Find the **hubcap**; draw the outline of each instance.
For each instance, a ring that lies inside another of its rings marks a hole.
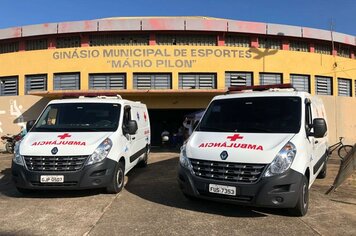
[[[308,201],[307,197],[308,198],[306,193],[307,189],[307,187],[305,183],[303,186],[303,207],[306,208],[307,204],[307,199]]]
[[[123,179],[124,179],[122,170],[120,168],[117,173],[117,182],[118,188],[122,188],[121,187],[123,183]]]

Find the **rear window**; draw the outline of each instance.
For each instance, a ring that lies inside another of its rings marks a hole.
[[[298,133],[301,125],[301,99],[298,97],[254,97],[252,98],[239,98],[215,100],[209,106],[201,122],[197,128],[197,131],[230,132],[263,133]]]

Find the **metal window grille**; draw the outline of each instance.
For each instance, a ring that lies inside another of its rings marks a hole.
[[[350,79],[346,79],[338,78],[338,95],[340,96],[344,96],[348,97],[352,96],[351,85],[351,81]]]
[[[250,72],[226,72],[225,75],[225,87],[227,88],[231,86],[251,86],[252,84],[252,73]]]
[[[248,36],[232,35],[227,35],[225,38],[225,45],[227,46],[244,47],[250,47],[250,43],[251,41],[249,37]]]
[[[106,90],[118,90],[125,89],[126,87],[126,75],[124,74],[91,74],[89,77],[89,88],[91,89]]]
[[[216,89],[216,74],[179,74],[179,88],[182,89]]]
[[[134,74],[134,81],[133,81],[135,90],[136,89],[148,89],[146,90],[153,89],[171,89],[171,74]]]
[[[79,36],[74,36],[76,37],[63,37],[57,38],[56,45],[57,48],[67,48],[80,47],[81,45],[81,40]]]
[[[18,77],[16,76],[12,76],[14,77],[1,77],[0,80],[0,96],[14,96],[18,95]]]
[[[266,85],[277,84],[281,84],[282,82],[282,76],[281,74],[265,73],[260,73],[260,85]]]
[[[54,90],[77,90],[81,87],[79,85],[80,81],[79,77],[80,77],[79,73],[74,73],[76,74],[55,74],[54,77]]]
[[[316,92],[317,95],[332,95],[332,78],[330,77],[315,76]]]
[[[294,88],[298,89],[296,90],[299,91],[310,92],[310,77],[307,75],[295,75],[291,74],[290,77],[291,82]]]
[[[299,41],[290,41],[289,44],[289,50],[294,51],[310,52],[309,51],[309,44],[307,42]]]
[[[331,45],[321,44],[316,44],[315,43],[314,48],[315,53],[325,54],[327,55],[331,55],[332,49]]]
[[[0,54],[4,53],[8,53],[15,52],[19,51],[19,42],[10,42],[6,43],[0,43]]]
[[[26,43],[25,49],[28,50],[38,50],[47,49],[48,47],[48,43],[47,39],[37,39],[33,40],[27,40]]]
[[[47,90],[47,75],[28,75],[24,78],[26,79],[25,86],[26,90],[26,94],[33,91],[43,91]]]
[[[259,43],[259,48],[274,49],[282,49],[282,44],[281,40],[272,38],[269,38],[261,37],[258,39]]]
[[[341,57],[351,58],[350,57],[350,48],[345,46],[339,45],[338,49],[337,50],[337,55]]]
[[[106,46],[125,45],[149,45],[149,36],[148,34],[126,35],[118,35],[105,34],[101,35],[90,35],[89,38],[89,42],[90,46]]]
[[[214,35],[194,34],[188,35],[184,35],[164,34],[157,34],[156,37],[156,41],[157,45],[183,45],[204,46],[216,46],[217,44],[217,37]]]

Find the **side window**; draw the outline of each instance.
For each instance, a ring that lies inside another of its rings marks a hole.
[[[122,127],[124,135],[127,132],[125,131],[128,123],[131,119],[131,107],[129,106],[125,106],[124,109],[123,119],[123,123]]]
[[[305,110],[305,127],[308,134],[311,131],[312,127],[312,116],[311,103],[309,99],[307,101],[306,99]]]

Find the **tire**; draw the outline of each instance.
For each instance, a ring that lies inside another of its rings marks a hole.
[[[327,161],[325,161],[322,169],[319,173],[317,177],[318,179],[322,179],[326,178],[327,172]]]
[[[342,159],[344,159],[347,155],[352,150],[353,146],[349,145],[345,145],[341,146],[338,150],[338,156]]]
[[[147,167],[148,163],[148,151],[147,148],[143,158],[137,165],[138,167],[142,168]]]
[[[118,193],[123,189],[125,176],[125,167],[123,162],[118,162],[120,163],[117,163],[112,179],[108,186],[106,188],[107,193],[113,194],[117,194]]]
[[[294,208],[290,209],[290,213],[295,216],[303,216],[307,213],[309,205],[309,184],[307,178],[304,176],[303,175],[301,186],[298,195],[298,200],[296,205]]]
[[[8,153],[12,154],[13,152],[13,148],[12,143],[7,142],[5,145],[5,148]]]
[[[33,193],[33,190],[29,189],[19,188],[21,187],[16,187],[17,191],[24,195],[26,194],[30,194]]]

